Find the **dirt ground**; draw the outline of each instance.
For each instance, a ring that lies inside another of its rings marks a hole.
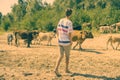
[[[43,42],[43,45],[31,45],[31,48],[26,48],[26,45],[20,45],[20,47],[17,47],[13,45],[12,46],[8,45],[7,44],[7,33],[0,35],[0,80],[120,80],[120,48],[117,49],[119,50],[113,50],[110,45],[108,50],[106,50],[106,43],[107,39],[110,34],[102,34],[93,38],[94,39],[86,39],[82,46],[85,49],[81,51],[78,50],[78,46],[75,51],[71,49],[70,61],[69,68],[70,66],[70,71],[74,73],[72,74],[68,74],[64,72],[65,68],[65,57],[64,57],[60,66],[60,73],[63,75],[60,77],[56,77],[54,73],[54,70],[59,53],[59,48],[57,42],[57,38],[54,38],[52,41],[52,46],[46,46],[46,42]],[[113,34],[119,36],[120,34]],[[75,43],[72,44],[75,45]]]

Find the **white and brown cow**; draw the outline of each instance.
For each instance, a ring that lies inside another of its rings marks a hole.
[[[47,45],[51,46],[52,44],[52,42],[51,42],[53,38],[56,38],[56,34],[53,32],[45,32],[47,33],[40,32],[39,35],[35,40],[35,44],[41,44],[42,41],[47,41]]]
[[[112,33],[113,31],[113,27],[111,26],[101,26],[99,27],[100,33]]]
[[[109,42],[110,44],[112,47],[112,48],[117,50],[120,44],[120,36],[114,36],[113,35],[109,36],[109,37],[106,44],[106,49],[108,49],[108,48]],[[113,46],[113,44],[114,44],[117,43],[116,47]]]

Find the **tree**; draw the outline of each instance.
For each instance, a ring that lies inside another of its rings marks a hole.
[[[100,0],[97,2],[97,6],[101,7],[102,9],[105,8],[106,8],[107,4],[105,1]]]
[[[2,17],[2,13],[0,11],[0,24],[1,26]]]
[[[115,7],[116,9],[120,9],[120,0],[111,0],[111,6]]]
[[[85,22],[93,23],[92,24],[92,29],[97,29],[99,28],[99,24],[109,24],[109,25],[120,21],[120,16],[119,18],[120,10],[120,0],[55,0],[55,1],[52,6],[47,3],[42,3],[42,0],[18,0],[18,4],[15,4],[12,8],[12,12],[4,16],[6,17],[3,17],[2,15],[1,23],[1,27],[5,30],[11,30],[15,28],[18,29],[22,29],[33,30],[35,29],[47,31],[51,31],[52,29],[57,27],[58,22],[60,18],[65,17],[65,10],[68,8],[72,8],[73,10],[73,12],[71,16],[71,19],[73,23],[74,27],[79,26],[80,26]],[[108,19],[107,16],[110,16]]]
[[[18,6],[16,3],[12,8],[12,14],[14,15],[15,19],[15,21],[19,21],[25,16],[26,12],[26,6],[27,6],[26,2],[22,0],[18,0]]]
[[[2,22],[3,29],[6,31],[8,31],[9,27],[10,27],[10,23],[7,16],[4,16]]]

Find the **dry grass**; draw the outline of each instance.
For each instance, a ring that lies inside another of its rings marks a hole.
[[[62,75],[62,77],[56,77],[53,71],[56,63],[57,58],[59,54],[59,48],[57,44],[57,39],[54,39],[52,42],[53,46],[39,45],[31,45],[31,48],[26,48],[26,46],[24,45],[22,45],[19,47],[18,48],[13,45],[14,46],[8,46],[6,42],[6,35],[8,34],[3,34],[5,35],[0,35],[0,80],[120,80],[120,49],[116,50],[112,50],[112,49],[110,46],[108,51],[104,48],[106,47],[107,34],[101,35],[92,39],[87,39],[82,45],[84,49],[83,51],[75,50],[71,50],[70,63],[70,70],[74,73],[71,75],[69,75],[64,72],[65,66],[65,58],[63,59],[61,64],[60,67],[60,72]]]

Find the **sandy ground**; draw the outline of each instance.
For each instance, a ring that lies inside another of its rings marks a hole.
[[[14,47],[16,46],[12,45],[13,46],[7,45],[7,39],[6,41],[7,32],[6,34],[0,35],[0,80],[120,80],[120,48],[117,50],[113,50],[109,45],[109,49],[107,51],[106,48],[106,41],[109,35],[110,34],[103,34],[96,37],[93,38],[95,39],[87,39],[82,45],[82,46],[84,49],[83,51],[79,51],[77,46],[76,50],[72,50],[71,48],[70,62],[70,66],[69,64],[70,70],[74,73],[72,74],[68,74],[64,72],[65,68],[65,57],[64,57],[60,66],[60,73],[63,75],[60,77],[56,77],[54,73],[54,70],[55,66],[59,53],[59,48],[57,42],[57,38],[54,38],[52,42],[53,45],[51,46],[45,46],[46,42],[43,42],[44,45],[31,45],[31,48],[26,48],[26,46],[24,45],[20,45],[20,47]],[[74,42],[73,46],[75,44]],[[120,34],[115,34],[118,35]]]

